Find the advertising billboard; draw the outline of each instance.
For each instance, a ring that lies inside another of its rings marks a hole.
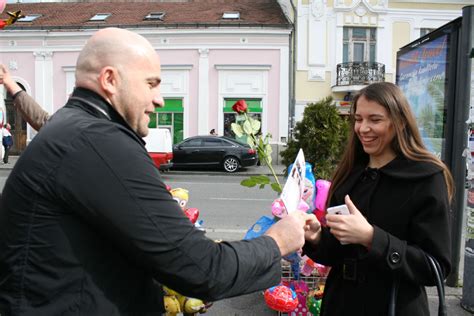
[[[450,138],[452,127],[450,116],[452,112],[450,108],[452,104],[451,87],[455,82],[455,75],[451,72],[455,65],[455,59],[453,45],[457,44],[456,33],[457,28],[456,20],[426,35],[415,42],[401,48],[397,54],[397,63],[396,84],[401,88],[408,100],[416,117],[420,133],[427,148],[444,161],[449,164],[450,150]]]

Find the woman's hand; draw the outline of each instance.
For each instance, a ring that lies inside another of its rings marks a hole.
[[[315,244],[319,242],[321,234],[321,227],[320,223],[314,214],[313,216],[308,218],[308,220],[306,220],[306,224],[304,228],[305,232],[305,240],[310,243]]]
[[[368,248],[370,247],[373,237],[374,228],[367,221],[365,217],[364,217],[353,203],[347,194],[345,197],[345,203],[350,211],[350,215],[337,215],[327,214],[326,217],[327,225],[330,229],[330,231],[341,243],[348,244],[360,244]]]

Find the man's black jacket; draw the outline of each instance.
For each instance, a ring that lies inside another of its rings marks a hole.
[[[133,132],[119,114],[102,98],[89,90],[76,89],[68,103],[53,116],[32,141],[17,162],[5,185],[0,208],[0,315],[157,315],[163,311],[163,301],[160,283],[189,296],[210,300],[215,300],[267,288],[278,283],[280,279],[280,253],[273,239],[265,236],[249,241],[215,243],[192,225],[169,194],[145,148],[142,139]]]

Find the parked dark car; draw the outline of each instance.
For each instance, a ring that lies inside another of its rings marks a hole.
[[[241,167],[254,166],[257,162],[258,158],[255,150],[248,145],[235,139],[223,136],[196,136],[188,138],[173,146],[173,168],[192,167],[213,167],[222,168],[228,172],[235,172]]]

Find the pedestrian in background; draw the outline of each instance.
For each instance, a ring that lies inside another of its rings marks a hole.
[[[2,144],[4,149],[3,158],[3,163],[7,164],[8,162],[8,156],[10,152],[10,149],[13,145],[13,137],[10,131],[12,127],[8,122],[7,124],[3,125],[2,128]]]
[[[352,129],[346,149],[333,177],[329,197],[329,207],[344,204],[349,208],[350,215],[326,215],[327,226],[307,241],[303,251],[315,261],[332,267],[325,285],[321,316],[358,315],[388,315],[391,293],[395,294],[396,315],[429,315],[428,302],[424,286],[433,286],[436,280],[425,252],[439,261],[445,276],[450,272],[451,246],[449,224],[450,201],[453,195],[453,180],[445,164],[425,148],[407,99],[396,85],[387,82],[371,84],[361,90],[354,98],[351,111]]]
[[[11,132],[11,125],[8,123],[4,124],[1,129],[2,140],[2,144],[4,148],[4,152],[3,161],[4,164],[8,164],[9,154],[10,149],[13,145],[13,138]]]
[[[216,129],[211,129],[210,131],[210,135],[217,136],[217,134],[215,130]]]
[[[149,42],[140,35],[123,29],[105,28],[97,32],[89,39],[79,55],[76,67],[76,88],[64,107],[58,110],[39,131],[17,161],[4,187],[0,210],[0,315],[159,315],[164,312],[162,283],[184,295],[212,301],[265,289],[279,283],[281,278],[281,258],[303,246],[306,231],[316,231],[319,224],[314,216],[298,212],[278,221],[263,236],[251,240],[215,243],[191,223],[168,191],[146,149],[142,138],[148,134],[149,115],[164,103],[160,93],[161,74],[160,59]]]

